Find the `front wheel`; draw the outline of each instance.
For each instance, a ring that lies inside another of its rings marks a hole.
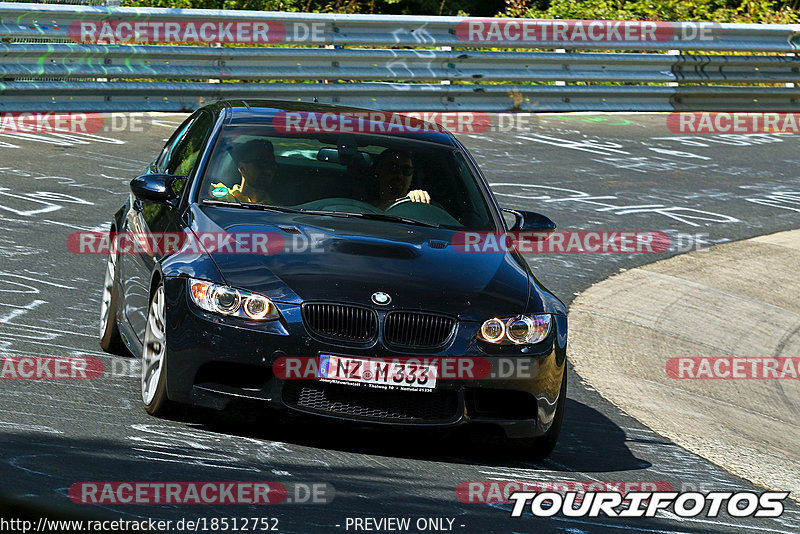
[[[117,256],[112,247],[108,257],[105,273],[101,305],[101,311],[99,335],[100,337],[100,345],[103,350],[110,353],[117,353],[121,350],[123,343],[118,328],[116,319],[117,301],[117,281],[118,273]]]
[[[141,386],[142,400],[146,411],[152,415],[162,415],[166,413],[170,404],[166,394],[166,363],[167,357],[166,334],[166,307],[164,286],[160,283],[154,292],[150,303],[143,345],[141,368]]]
[[[566,407],[567,380],[566,362],[553,422],[547,432],[542,436],[534,438],[526,438],[512,439],[508,440],[510,446],[519,451],[529,460],[542,460],[548,457],[555,447],[560,433]]]

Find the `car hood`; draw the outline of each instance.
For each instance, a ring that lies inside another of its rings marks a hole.
[[[263,294],[278,302],[299,303],[306,301],[346,302],[376,307],[370,300],[374,292],[386,292],[392,300],[384,309],[420,309],[456,315],[463,320],[483,320],[492,316],[505,316],[528,312],[545,311],[547,297],[541,294],[521,257],[498,253],[464,253],[449,244],[456,231],[365,219],[255,211],[236,208],[193,206],[192,230],[196,232],[228,232],[242,242],[245,235],[267,233],[270,243],[283,243],[279,250],[272,250],[267,254],[234,254],[215,251],[209,252],[225,281],[229,285]],[[531,311],[530,300],[537,309]]]

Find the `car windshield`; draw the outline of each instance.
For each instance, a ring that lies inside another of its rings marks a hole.
[[[359,217],[464,230],[495,230],[495,224],[489,207],[472,170],[459,150],[445,145],[388,135],[338,134],[289,134],[277,131],[267,124],[252,125],[228,125],[221,132],[203,176],[198,195],[198,200],[218,204],[222,202],[285,211],[297,210],[321,213],[351,214]]]

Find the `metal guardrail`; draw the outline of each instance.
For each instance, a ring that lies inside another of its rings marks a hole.
[[[328,103],[367,108],[402,111],[437,111],[458,110],[481,111],[602,111],[743,110],[796,110],[800,107],[798,91],[793,88],[782,88],[698,86],[679,87],[653,86],[648,87],[603,85],[585,86],[523,85],[464,85],[371,83],[333,84],[252,83],[214,84],[199,82],[152,83],[56,82],[7,82],[2,89],[3,98],[0,110],[55,111],[84,110],[103,111],[177,111],[194,109],[204,103],[220,99],[234,98],[253,99],[263,98]]]
[[[489,23],[511,19],[480,19],[460,17],[440,17],[298,13],[220,10],[201,10],[150,8],[129,8],[10,3],[0,3],[0,35],[7,37],[38,37],[67,38],[70,23],[91,20],[127,21],[131,22],[152,20],[163,21],[233,21],[258,19],[277,22],[290,27],[297,24],[318,23],[321,40],[327,44],[349,46],[438,46],[486,48],[498,47],[497,43],[466,41],[460,37],[459,26],[471,21]],[[613,49],[644,50],[710,50],[756,52],[791,52],[800,49],[800,25],[756,24],[729,24],[680,22],[669,24],[673,29],[671,37],[657,42],[617,42]],[[588,42],[566,42],[553,40],[539,40],[535,43],[521,41],[501,45],[506,48],[542,48],[609,49],[607,44]],[[700,25],[707,31],[702,41],[696,38]]]
[[[215,98],[272,98],[309,100],[391,110],[477,110],[496,111],[633,110],[666,111],[681,109],[800,110],[800,89],[763,85],[800,83],[800,58],[792,54],[800,48],[800,25],[705,24],[703,39],[682,39],[699,33],[697,23],[674,23],[658,42],[506,42],[473,42],[465,39],[464,24],[499,22],[508,24],[510,19],[493,19],[128,8],[63,5],[0,3],[0,106],[0,110],[186,110]],[[76,23],[85,22],[208,22],[265,21],[285,28],[287,38],[274,43],[287,46],[206,46],[103,44],[74,43]],[[535,49],[633,50],[624,53],[531,51]],[[307,33],[312,24],[315,28],[314,39],[291,42],[299,27]],[[759,52],[749,55],[704,54],[711,51]],[[286,83],[331,80],[337,83]],[[757,84],[749,87],[711,84]],[[321,48],[325,44],[351,48]],[[539,82],[560,82],[556,85],[544,85]]]
[[[0,44],[0,77],[109,77],[117,79],[171,79],[212,78],[239,80],[312,80],[330,78],[347,80],[498,81],[535,82],[561,80],[576,82],[598,82],[771,83],[800,82],[800,57],[780,56],[751,56],[581,53],[512,52],[363,49],[251,48],[218,48],[191,46],[162,46],[38,44]]]

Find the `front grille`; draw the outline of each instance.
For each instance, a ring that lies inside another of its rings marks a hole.
[[[377,336],[378,322],[376,313],[369,309],[356,306],[340,304],[310,303],[303,305],[302,310],[303,319],[306,326],[310,331],[320,337],[338,341],[361,343],[372,341]]]
[[[452,336],[456,323],[454,319],[448,317],[420,312],[390,312],[386,318],[384,328],[384,339],[388,344],[401,347],[416,348],[434,348],[444,345]]]
[[[283,400],[287,405],[308,411],[359,420],[410,422],[418,421],[435,422],[454,422],[459,416],[458,403],[458,393],[454,390],[439,390],[431,392],[423,392],[383,390],[314,381],[289,381],[284,385]]]

